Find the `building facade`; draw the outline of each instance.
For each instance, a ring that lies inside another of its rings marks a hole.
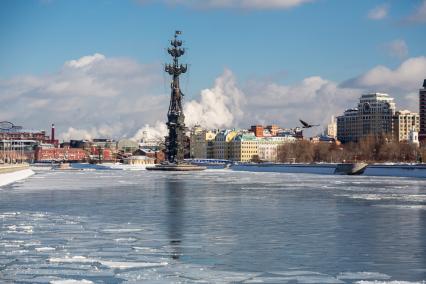
[[[324,132],[324,135],[335,139],[337,136],[337,124],[336,120],[334,116],[332,116],[331,121],[327,126]]]
[[[337,116],[337,139],[343,143],[349,142],[353,142],[357,141],[359,135],[360,129],[359,121],[358,116],[358,111],[357,107],[352,109],[347,109],[342,116]]]
[[[361,138],[370,135],[388,134],[392,135],[393,131],[393,118],[395,114],[395,106],[394,99],[387,94],[381,93],[372,93],[363,95],[361,97],[357,108],[346,110],[342,116],[337,117],[337,139],[343,143],[350,142],[356,142]]]
[[[238,133],[236,130],[231,130],[227,129],[221,131],[217,133],[214,140],[213,149],[213,158],[218,159],[223,159],[230,160],[233,154],[232,152],[231,143],[230,143],[233,139]]]
[[[277,136],[273,137],[269,137],[261,139],[258,139],[258,156],[259,160],[263,161],[276,162],[278,161],[278,154],[279,146],[286,143],[292,143],[297,141],[297,139],[293,136]]]
[[[209,158],[213,158],[213,142],[216,136],[217,132],[204,129],[199,126],[195,126],[191,131],[190,136],[190,158],[200,158],[204,159]]]
[[[396,112],[393,118],[393,133],[396,141],[410,141],[410,132],[419,132],[420,122],[420,117],[418,113],[411,112],[407,110],[402,110]]]
[[[232,149],[231,151],[230,160],[236,161],[247,162],[255,160],[257,156],[258,160],[258,149],[259,141],[253,132],[249,132],[247,133],[242,133],[235,136],[230,144]]]

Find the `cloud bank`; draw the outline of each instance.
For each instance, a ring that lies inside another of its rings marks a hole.
[[[128,136],[133,135],[140,126],[146,123],[152,123],[163,118],[167,107],[167,98],[159,90],[158,86],[163,86],[163,80],[161,76],[161,65],[142,65],[129,58],[109,58],[99,53],[68,61],[57,71],[51,74],[38,76],[31,75],[21,76],[0,80],[0,120],[10,120],[29,128],[36,128],[47,129],[52,122],[57,125],[58,133],[63,133],[63,138],[90,138],[102,136],[114,137],[120,135]]]
[[[100,54],[94,54],[65,62],[59,70],[51,74],[38,76],[19,76],[0,80],[0,120],[8,120],[29,128],[46,129],[54,122],[61,139],[119,138],[124,137],[139,140],[143,137],[157,139],[164,137],[168,133],[165,124],[169,95],[164,93],[160,65],[144,65],[127,58],[110,58]],[[339,115],[347,108],[356,106],[359,97],[365,92],[387,92],[396,99],[397,107],[418,111],[418,90],[426,76],[426,56],[409,58],[393,69],[385,66],[377,66],[340,84],[319,76],[312,76],[290,84],[280,84],[276,82],[264,80],[253,80],[238,82],[234,73],[227,69],[217,77],[212,87],[201,91],[193,100],[183,102],[187,126],[199,124],[207,128],[246,128],[253,124],[278,124],[284,127],[294,127],[299,125],[298,118],[314,123],[326,124],[332,115]]]
[[[359,76],[349,80],[342,84],[343,86],[361,88],[373,91],[387,91],[391,93],[412,92],[420,88],[421,84],[426,76],[426,57],[423,56],[417,57],[410,58],[404,61],[397,67],[395,69],[391,69],[385,66],[377,66]]]

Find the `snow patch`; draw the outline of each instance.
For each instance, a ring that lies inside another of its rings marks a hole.
[[[52,247],[39,247],[34,249],[39,252],[53,251],[56,249]]]
[[[99,263],[110,268],[120,269],[139,268],[150,268],[169,265],[167,262],[152,263],[154,262],[121,262],[96,259],[87,258],[83,256],[72,256],[74,257],[56,258],[50,258],[48,262],[55,263]]]
[[[25,169],[19,171],[8,173],[0,173],[0,187],[3,186],[13,183],[17,181],[25,179],[29,177],[35,173],[30,169]]]
[[[48,283],[53,284],[90,284],[94,283],[94,282],[87,280],[84,279],[80,280],[69,279],[65,279],[63,280],[53,280]]]

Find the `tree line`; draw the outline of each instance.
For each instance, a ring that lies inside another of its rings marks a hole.
[[[426,146],[421,147],[407,142],[399,142],[386,135],[381,135],[377,136],[372,135],[361,138],[356,144],[352,142],[340,145],[333,143],[326,143],[322,142],[316,143],[304,140],[298,141],[294,143],[281,144],[278,150],[278,161],[286,163],[291,162],[302,163],[325,162],[361,162],[374,163],[395,162],[393,163],[402,162],[409,163],[426,161]]]

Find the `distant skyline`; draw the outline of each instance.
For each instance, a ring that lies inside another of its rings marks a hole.
[[[252,0],[206,1],[186,0],[72,1],[50,0],[14,1],[6,0],[0,3],[0,120],[9,120],[29,128],[47,129],[54,122],[63,138],[79,138],[99,136],[117,137],[122,136],[132,137],[147,124],[162,129],[161,122],[165,121],[168,104],[168,78],[162,70],[162,64],[169,60],[165,50],[175,29],[183,31],[182,37],[189,51],[182,61],[190,63],[190,72],[182,81],[186,104],[185,108],[188,125],[197,122],[209,127],[246,127],[254,123],[276,123],[286,127],[295,127],[299,118],[324,124],[334,115],[338,115],[346,108],[353,107],[363,92],[387,92],[396,99],[397,107],[418,111],[418,91],[426,75],[426,4],[425,0],[353,1],[325,0]]]

